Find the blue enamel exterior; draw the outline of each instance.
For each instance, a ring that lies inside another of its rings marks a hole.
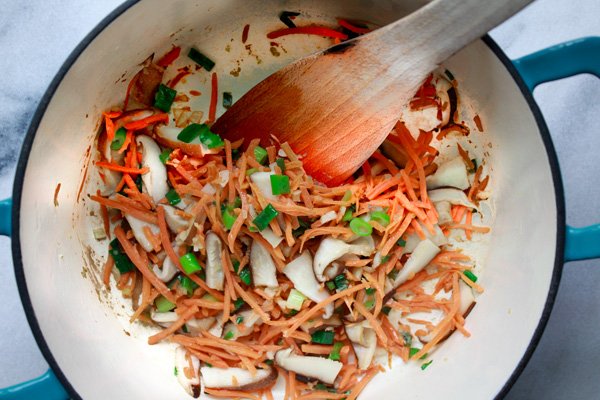
[[[0,400],[65,400],[69,398],[66,392],[50,368],[46,373],[32,380],[0,390]]]
[[[518,70],[524,81],[531,91],[539,84],[584,73],[590,73],[600,78],[600,37],[587,37],[563,43],[523,57],[514,61],[514,65]],[[579,228],[567,227],[565,249],[565,261],[573,261],[600,257],[600,224]]]
[[[12,205],[12,199],[6,199],[1,201],[0,202],[0,235],[6,236],[10,236],[11,232]]]

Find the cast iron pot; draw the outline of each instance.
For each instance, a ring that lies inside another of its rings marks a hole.
[[[96,133],[101,112],[122,100],[126,82],[121,78],[133,76],[140,61],[153,52],[164,53],[172,43],[198,44],[209,54],[220,54],[231,37],[239,37],[242,27],[248,22],[256,33],[279,28],[277,17],[282,10],[297,10],[316,20],[338,16],[386,24],[415,9],[421,2],[352,0],[335,2],[280,0],[247,1],[235,0],[128,1],[103,20],[69,56],[39,104],[24,142],[15,178],[13,200],[0,203],[1,234],[12,235],[14,267],[22,300],[32,332],[52,369],[36,380],[0,391],[0,399],[147,399],[188,398],[173,377],[173,357],[168,347],[148,346],[133,335],[126,335],[115,311],[99,300],[93,279],[82,275],[82,265],[90,267],[85,242],[91,230],[82,214],[89,203],[79,192],[89,158],[87,151]],[[435,368],[396,368],[375,378],[361,397],[391,399],[399,397],[429,399],[459,395],[465,399],[501,398],[516,380],[537,345],[550,314],[564,262],[600,256],[600,225],[576,229],[565,225],[564,197],[558,163],[547,128],[531,93],[537,84],[585,72],[600,76],[600,38],[587,38],[555,46],[511,62],[488,36],[461,51],[445,64],[457,77],[461,93],[482,118],[494,145],[490,148],[496,216],[482,284],[487,289],[468,319],[469,339],[455,334],[435,352]],[[242,93],[270,71],[257,64],[247,80],[231,82]],[[227,78],[230,67],[217,56],[217,71]],[[54,206],[53,195],[59,181],[61,185],[58,208]],[[313,51],[308,44],[300,52]]]

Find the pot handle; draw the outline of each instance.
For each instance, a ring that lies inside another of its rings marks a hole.
[[[534,88],[539,84],[572,76],[583,73],[591,73],[600,79],[600,37],[586,37],[562,43],[536,52],[513,61],[515,66],[529,90],[533,92]],[[577,228],[567,226],[565,244],[565,261],[573,261],[600,257],[600,224]]]
[[[0,387],[0,400],[26,400],[35,399],[58,400],[63,400],[68,399],[68,395],[50,368],[45,374],[26,382],[2,389]],[[11,236],[11,225],[12,203],[11,199],[0,200],[0,235],[7,236]]]

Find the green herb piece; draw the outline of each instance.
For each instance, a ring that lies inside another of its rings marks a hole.
[[[328,345],[333,344],[334,338],[334,331],[321,330],[319,331],[315,331],[311,336],[312,341],[313,343],[322,344]]]
[[[471,159],[471,163],[473,164],[473,168],[467,171],[470,173],[475,173],[478,168],[478,164],[476,159]]]
[[[240,266],[240,262],[238,260],[234,259],[232,261],[232,265],[234,270],[237,275],[239,267]]]
[[[342,199],[343,202],[347,202],[351,200],[352,196],[352,192],[351,190],[347,190],[344,195]]]
[[[348,281],[345,275],[343,274],[339,274],[341,275],[338,275],[333,279],[336,289],[341,290],[348,288]]]
[[[300,15],[301,14],[297,12],[283,11],[280,15],[279,17],[280,21],[284,23],[288,28],[295,28],[296,26],[294,22],[293,23],[292,18]]]
[[[303,303],[306,298],[302,293],[295,289],[291,289],[286,304],[287,309],[300,310],[302,307]]]
[[[171,154],[173,150],[171,149],[164,149],[159,156],[160,161],[164,164],[165,164],[169,161],[170,157]]]
[[[141,192],[142,192],[142,182],[143,184],[142,176],[140,175],[138,175],[135,179],[134,181],[138,190]]]
[[[127,132],[125,128],[121,127],[115,132],[114,137],[111,143],[110,148],[115,151],[120,150],[123,145],[126,139],[126,136]]]
[[[214,367],[213,366],[212,364],[208,363],[205,362],[205,365],[210,368]]]
[[[251,272],[249,268],[244,268],[239,272],[239,276],[243,283],[244,283],[247,285],[251,285],[252,283],[252,279]]]
[[[353,233],[354,233],[359,236],[370,236],[372,232],[373,229],[371,225],[367,222],[360,218],[353,218],[350,222],[349,226]]]
[[[473,282],[476,282],[478,279],[478,277],[469,270],[466,270],[463,272],[465,276]]]
[[[241,200],[239,196],[236,196],[232,205],[229,206],[235,209],[235,208],[239,208],[243,205],[242,204]]]
[[[244,321],[244,317],[242,316],[238,316],[236,319],[236,324],[238,324],[238,325]]]
[[[210,149],[216,148],[224,146],[224,142],[219,135],[212,132],[209,127],[205,124],[200,124],[192,123],[186,127],[178,134],[177,138],[178,140],[186,143],[190,143],[197,138],[198,138],[203,145]]]
[[[174,375],[177,376],[178,374],[178,372],[177,367],[174,367]]]
[[[166,194],[165,196],[169,203],[170,204],[174,206],[181,202],[181,198],[179,195],[175,190],[176,189],[170,189]]]
[[[186,324],[185,323],[182,327],[182,332],[187,333],[189,333],[189,329],[188,329]]]
[[[264,361],[265,363],[266,364],[272,366],[274,363],[274,361],[270,359],[268,359]]]
[[[243,299],[239,298],[238,299],[234,301],[234,311],[236,311],[240,309],[245,303],[245,301]]]
[[[224,336],[223,338],[226,340],[230,340],[234,337],[234,333],[232,331],[228,331]]]
[[[291,317],[296,315],[299,311],[297,310],[290,310],[289,313],[285,314],[286,317]]]
[[[395,280],[400,270],[394,269],[387,275],[393,282]]]
[[[246,170],[246,176],[249,176],[256,172],[258,172],[258,169],[256,168],[251,168]]]
[[[253,221],[253,223],[258,229],[260,231],[264,230],[274,218],[276,218],[279,213],[271,204],[268,204],[261,213],[257,215],[257,216]]]
[[[273,195],[290,194],[290,186],[289,177],[285,175],[270,175],[270,179],[271,187]]]
[[[332,281],[327,281],[326,284],[327,288],[331,291],[335,290],[336,287],[334,282]]]
[[[237,216],[232,213],[227,207],[222,213],[223,224],[226,230],[231,230],[237,218]]]
[[[223,107],[227,109],[231,107],[233,103],[233,99],[232,94],[231,92],[223,92],[223,99],[222,103]]]
[[[124,252],[117,238],[115,238],[110,242],[109,247],[109,252],[113,259],[116,267],[122,275],[123,274],[132,271],[135,267],[129,258]]]
[[[384,227],[388,226],[390,222],[390,218],[388,214],[382,211],[373,211],[370,215],[371,220],[372,220],[378,223]]]
[[[382,308],[382,312],[386,315],[390,315],[389,314],[391,310],[391,307],[387,306],[383,306]]]
[[[328,358],[335,361],[339,361],[340,359],[340,352],[344,345],[344,343],[342,342],[335,342],[333,348],[328,357],[330,357]]]
[[[254,149],[254,155],[256,160],[259,164],[263,164],[267,161],[268,157],[268,155],[267,150],[260,146],[256,146]]]
[[[298,228],[293,230],[292,233],[295,239],[296,238],[297,238],[303,234],[309,227],[310,229],[310,223],[306,221],[306,220],[302,218],[298,218],[299,226]]]
[[[282,158],[277,158],[276,161],[276,163],[280,169],[282,173],[284,173],[286,169],[285,164],[285,160]]]
[[[202,129],[200,124],[192,123],[180,131],[180,132],[177,137],[177,140],[187,143],[191,143],[194,139],[198,138]]]
[[[158,311],[162,313],[167,312],[173,310],[176,306],[177,305],[173,303],[168,300],[163,296],[161,294],[155,301],[155,305]]]
[[[382,264],[387,262],[388,260],[389,262],[390,257],[389,255],[385,255],[387,256],[384,256],[381,258],[381,262]]]
[[[177,94],[177,91],[163,84],[160,84],[157,91],[155,95],[154,103],[154,107],[155,107],[165,112],[169,112],[171,108],[173,102]]]
[[[179,275],[177,279],[178,279],[181,288],[185,290],[188,296],[191,296],[196,288],[198,288],[198,285],[188,277],[184,275]]]
[[[409,358],[411,358],[418,353],[418,352],[422,349],[416,348],[411,347],[409,351]],[[428,354],[426,353],[419,358],[420,360],[424,360],[427,356]]]
[[[184,269],[185,273],[189,275],[199,271],[203,269],[202,268],[197,259],[195,255],[191,252],[180,257],[180,261],[183,269]]]
[[[343,218],[342,216],[342,221],[347,222],[352,220],[353,218],[353,214],[355,211],[355,205],[352,205],[348,207],[344,213]]]
[[[406,245],[406,240],[402,239],[399,239],[396,243],[397,245],[401,247],[405,247]]]
[[[403,338],[406,347],[407,346],[411,346],[413,337],[412,338],[412,334],[410,332],[402,331],[401,334]]]
[[[375,303],[374,299],[368,299],[364,304],[365,308],[369,309],[373,308]]]
[[[373,295],[375,293],[375,289],[373,288],[366,288],[365,291],[367,295]]]
[[[205,69],[205,70],[210,71],[212,70],[215,64],[215,62],[210,59],[206,56],[198,51],[197,49],[193,48],[191,48],[188,54],[188,57]]]
[[[434,361],[432,360],[429,361],[421,365],[421,370],[424,370]]]

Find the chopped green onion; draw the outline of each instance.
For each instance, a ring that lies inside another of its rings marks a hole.
[[[180,257],[180,261],[183,269],[184,269],[185,273],[189,275],[199,271],[203,269],[202,268],[197,259],[195,255],[191,252]]]
[[[282,11],[279,17],[280,21],[284,23],[289,28],[296,28],[296,26],[294,22],[293,22],[291,18],[301,15],[298,12]]]
[[[166,164],[169,160],[171,154],[173,150],[171,149],[164,149],[159,156],[159,158],[163,164]]]
[[[198,287],[198,285],[188,277],[184,275],[179,275],[178,278],[179,283],[181,288],[185,290],[188,296],[191,296],[196,288]]]
[[[202,299],[211,302],[218,302],[218,300],[212,295],[208,293],[207,293],[202,296]]]
[[[364,304],[365,308],[369,309],[373,308],[375,303],[374,299],[368,299]]]
[[[274,363],[274,361],[270,359],[268,359],[264,361],[265,363],[265,364],[269,365],[273,365]]]
[[[240,262],[238,260],[234,259],[233,261],[232,259],[232,265],[234,270],[237,275],[239,267],[240,266]]]
[[[224,336],[223,338],[226,340],[230,340],[234,337],[234,333],[232,331],[228,331]]]
[[[332,350],[329,355],[329,359],[336,361],[339,361],[340,359],[340,352],[344,345],[344,343],[342,342],[335,342]]]
[[[231,107],[233,103],[233,99],[232,94],[231,92],[223,92],[223,99],[222,103],[223,107],[227,109]]]
[[[342,216],[342,221],[347,222],[352,220],[353,218],[353,214],[355,210],[355,205],[352,205],[348,207],[344,213],[343,218]]]
[[[280,169],[282,173],[285,172],[286,169],[285,164],[285,160],[282,158],[277,158],[276,161],[276,163]]]
[[[244,317],[242,316],[238,316],[236,319],[236,324],[238,324],[238,325],[244,321]]]
[[[285,314],[286,317],[290,317],[295,316],[298,312],[298,310],[293,310],[293,309],[288,312],[290,313]]]
[[[249,176],[256,172],[258,172],[258,169],[256,168],[251,168],[246,170],[246,176]]]
[[[288,309],[299,310],[302,308],[303,303],[306,298],[302,293],[295,289],[291,289],[291,290],[287,299],[286,306]]]
[[[390,257],[389,255],[385,255],[387,256],[384,256],[381,258],[381,262],[382,264],[387,262],[388,260],[389,262]]]
[[[478,279],[478,277],[469,270],[466,270],[463,272],[465,276],[473,282],[476,282]]]
[[[232,159],[234,161],[238,160],[241,156],[241,153],[239,148],[235,148],[237,149],[231,149]]]
[[[398,269],[394,269],[387,275],[392,281],[396,279],[397,275],[399,274],[399,270]]]
[[[232,205],[230,205],[231,207],[235,208],[239,208],[243,205],[242,204],[241,200],[239,196],[236,196]]]
[[[370,218],[384,227],[388,226],[390,222],[390,218],[388,214],[382,211],[374,211],[370,214]]]
[[[177,376],[178,374],[178,372],[177,367],[174,367],[174,375]]]
[[[295,239],[296,238],[297,238],[303,234],[309,227],[310,229],[311,224],[302,218],[298,218],[299,226],[298,228],[293,230],[292,233]]]
[[[406,240],[402,239],[399,239],[396,243],[397,245],[401,247],[405,247],[406,245]]]
[[[186,324],[185,323],[182,327],[182,332],[187,333],[189,333],[189,329],[188,329]]]
[[[113,259],[117,268],[121,274],[126,273],[131,271],[135,268],[133,264],[129,258],[122,249],[118,239],[113,239],[109,245],[109,252]]]
[[[274,218],[276,218],[279,213],[271,204],[268,204],[263,210],[260,214],[259,213],[255,219],[254,217],[253,223],[258,229],[260,231],[264,230]]]
[[[348,288],[348,282],[346,277],[344,274],[340,274],[335,277],[334,280],[333,279],[336,289],[341,290]]]
[[[334,338],[334,331],[321,330],[314,332],[311,336],[313,344],[314,343],[320,344],[324,344],[328,345],[333,344]]]
[[[327,288],[332,291],[335,290],[335,283],[332,281],[327,281],[326,284]]]
[[[343,202],[347,202],[351,200],[352,196],[352,192],[351,190],[347,190],[344,195],[342,199]]]
[[[413,337],[412,338],[412,334],[410,332],[402,331],[401,334],[404,340],[405,345],[407,346],[411,346]]]
[[[141,193],[142,191],[142,183],[143,183],[141,175],[138,175],[134,181],[136,185],[136,186]]]
[[[267,151],[262,147],[257,145],[254,149],[254,154],[256,161],[260,164],[264,164],[267,159],[268,155]]]
[[[421,370],[424,370],[434,361],[432,360],[429,361],[421,365]]]
[[[126,139],[126,135],[127,131],[124,127],[120,127],[115,133],[114,138],[111,143],[110,147],[111,149],[116,151],[120,149],[123,145]]]
[[[232,213],[227,207],[222,213],[222,217],[224,226],[227,230],[231,230],[237,218],[237,216]]]
[[[238,299],[234,301],[234,311],[236,311],[240,309],[245,303],[245,301],[243,299],[239,298]]]
[[[173,303],[168,300],[163,296],[161,294],[155,301],[155,305],[158,311],[159,312],[164,313],[162,312],[167,312],[173,310],[176,306],[177,305]]]
[[[180,141],[187,143],[191,143],[194,139],[199,138],[200,142],[210,149],[224,146],[224,143],[220,136],[212,132],[207,124],[202,124],[192,123],[186,127],[178,134],[177,139]]]
[[[173,205],[173,206],[181,202],[181,198],[177,192],[176,193],[175,189],[170,189],[166,194],[165,196],[166,198],[169,202],[169,204]]]
[[[192,123],[180,131],[180,132],[177,137],[178,140],[186,143],[190,143],[191,142],[195,139],[200,136],[202,129],[200,124]]]
[[[156,93],[154,101],[154,106],[164,112],[169,112],[171,108],[173,102],[177,94],[177,91],[163,84],[160,84]]]
[[[417,348],[415,348],[411,347],[409,351],[409,358],[411,358],[418,353],[421,349]],[[424,360],[427,356],[428,354],[426,353],[419,358],[422,360]]]
[[[208,71],[212,70],[215,64],[215,62],[210,59],[196,49],[195,48],[191,48],[188,54],[188,57]]]
[[[249,268],[244,268],[239,272],[239,276],[243,283],[244,283],[247,285],[251,285],[252,283],[252,279],[251,272]]]
[[[273,195],[288,194],[290,193],[290,186],[289,177],[285,175],[270,175],[270,179],[271,187]]]
[[[384,306],[382,307],[382,311],[385,315],[389,315],[390,311],[391,311],[391,307],[389,306]]]
[[[373,295],[375,293],[375,289],[373,288],[366,288],[365,291],[367,295]]]
[[[476,159],[471,159],[471,163],[473,164],[473,168],[468,171],[470,173],[475,173],[478,168],[478,164]]]
[[[214,367],[213,366],[212,364],[205,362],[205,365],[210,368]]]
[[[360,218],[353,218],[350,222],[349,226],[353,233],[360,236],[370,236],[372,232],[373,229],[371,225],[367,222]]]

